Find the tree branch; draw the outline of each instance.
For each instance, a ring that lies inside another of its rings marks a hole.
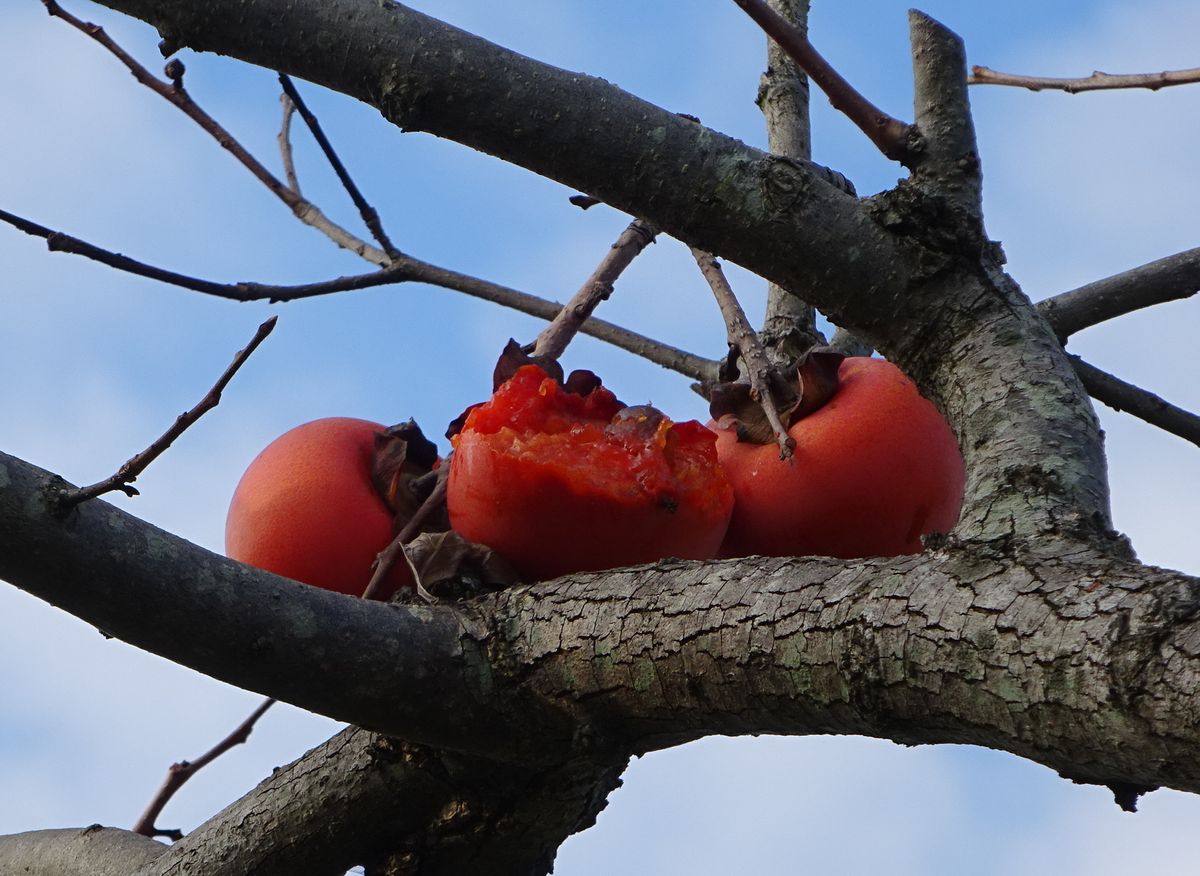
[[[96,41],[121,61],[137,81],[165,99],[194,121],[257,178],[303,222],[318,230],[338,245],[381,267],[387,267],[391,261],[387,253],[372,246],[339,226],[323,214],[318,208],[276,177],[240,144],[238,140],[195,102],[183,87],[182,80],[184,69],[181,62],[174,60],[167,65],[173,82],[165,82],[155,77],[98,26],[81,20],[63,10],[55,0],[42,0],[51,16],[61,19]]]
[[[881,276],[901,282],[910,268],[901,246],[871,222],[866,209],[839,187],[826,169],[769,156],[731,138],[638,99],[605,82],[542,64],[494,45],[394,2],[381,6],[367,0],[296,0],[289,13],[305,23],[304,33],[281,33],[273,0],[217,0],[203,5],[155,0],[104,0],[103,5],[141,17],[169,36],[174,45],[221,52],[339,90],[378,108],[389,120],[409,131],[426,131],[516,163],[649,222],[692,245],[721,255],[788,287],[819,286],[831,302],[869,297],[882,286]],[[773,238],[788,239],[787,258],[782,258]]]
[[[124,830],[93,825],[87,828],[42,830],[10,835],[0,835],[0,871],[25,876],[127,876],[167,853],[167,847],[151,839]]]
[[[1076,355],[1068,356],[1091,397],[1117,411],[1123,411],[1168,432],[1200,446],[1200,416],[1179,408],[1150,392],[1120,379],[1088,363]]]
[[[635,219],[624,230],[586,281],[537,338],[531,355],[544,358],[559,359],[570,341],[584,326],[597,306],[611,295],[615,282],[636,256],[655,240],[658,230],[648,223]]]
[[[1061,78],[1039,77],[1005,73],[976,65],[969,80],[971,85],[998,85],[1022,87],[1032,91],[1049,90],[1059,90],[1072,93],[1100,90],[1143,88],[1157,90],[1166,87],[1200,82],[1200,68],[1141,74],[1110,74],[1095,70],[1088,78]]]
[[[78,506],[66,520],[58,516],[54,495],[64,486],[60,478],[0,453],[0,527],[6,547],[0,554],[0,577],[130,643],[235,685],[374,730],[455,748],[536,761],[557,756],[571,743],[566,721],[554,707],[530,702],[520,695],[495,700],[486,666],[486,628],[469,614],[359,600],[289,581],[210,553],[144,523],[99,500]]]
[[[913,127],[892,117],[874,105],[855,89],[819,54],[809,41],[805,31],[783,18],[764,0],[734,0],[809,76],[825,92],[834,108],[842,112],[861,129],[885,156],[911,167],[919,150],[917,145],[919,136]]]
[[[285,93],[281,93],[280,100],[282,111],[282,116],[280,130],[277,136],[277,141],[288,187],[298,194],[302,194],[295,166],[294,153],[290,136],[292,118],[296,110],[295,105]]]
[[[356,185],[322,129],[316,117],[309,109],[289,77],[285,74],[279,74],[279,81],[285,93],[296,110],[302,117],[336,175],[358,210],[365,224],[390,259],[396,259],[400,254],[384,230],[378,213],[366,200]],[[293,190],[298,192],[298,186],[290,186]]]
[[[1200,247],[1181,252],[1088,284],[1041,301],[1037,306],[1064,344],[1071,335],[1083,329],[1146,307],[1190,297],[1200,291]]]
[[[152,838],[162,836],[178,841],[185,835],[179,829],[160,829],[156,822],[164,807],[177,792],[196,773],[234,747],[246,742],[257,722],[277,701],[268,697],[253,712],[222,740],[195,760],[177,762],[169,768],[163,784],[132,828],[133,833]]]
[[[779,448],[779,459],[785,460],[791,457],[795,445],[780,417],[781,399],[777,397],[774,384],[779,376],[757,335],[750,324],[720,265],[712,255],[693,248],[692,255],[712,290],[721,312],[727,329],[728,343],[743,361],[750,388],[750,398],[761,407]],[[794,393],[787,407],[794,408]]]
[[[939,23],[917,10],[909,10],[910,40],[913,60],[915,121],[925,144],[917,167],[923,185],[936,193],[961,215],[962,221],[976,228],[975,235],[982,238],[982,191],[980,165],[967,92],[965,49],[961,38]]]
[[[200,401],[192,408],[179,416],[168,430],[144,450],[127,461],[109,478],[86,487],[60,492],[57,499],[61,513],[65,513],[75,506],[109,492],[117,490],[134,497],[139,492],[130,485],[148,466],[172,445],[180,436],[206,413],[218,405],[223,391],[242,366],[272,331],[276,325],[277,317],[271,317],[260,325],[248,345],[236,354],[233,361]]]
[[[794,160],[811,160],[811,137],[809,111],[809,84],[804,72],[774,40],[767,37],[767,69],[761,77],[756,102],[766,122],[768,148],[772,153]],[[781,368],[789,366],[814,346],[826,343],[816,327],[816,309],[806,302],[809,297],[803,289],[788,290],[774,283],[768,283],[767,303],[760,337],[774,363]],[[810,0],[771,0],[773,9],[806,34]]]
[[[0,457],[0,576],[124,640],[234,684],[271,693],[322,713],[452,748],[512,756],[527,764],[563,764],[573,746],[617,739],[639,752],[713,733],[858,733],[910,742],[970,742],[1020,754],[1082,781],[1200,791],[1200,579],[1141,566],[1125,558],[1121,541],[1110,541],[1104,551],[1065,535],[1019,544],[950,543],[944,550],[894,559],[764,558],[705,564],[669,560],[628,570],[576,575],[455,605],[420,607],[371,603],[298,585],[217,557],[96,501],[82,506],[67,524],[50,515],[44,496],[54,483],[46,474],[11,457]]]
[[[562,311],[562,305],[527,293],[402,255],[387,268],[366,274],[346,276],[327,281],[290,286],[243,282],[223,284],[184,275],[144,263],[0,210],[0,219],[28,234],[46,239],[49,250],[77,254],[125,272],[195,291],[241,302],[264,300],[283,302],[406,282],[419,282],[456,291],[546,320],[552,320]],[[589,319],[581,329],[584,333],[698,381],[709,381],[715,378],[717,363],[599,319]]]

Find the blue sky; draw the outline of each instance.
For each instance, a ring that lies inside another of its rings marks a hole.
[[[532,338],[538,322],[449,292],[411,285],[278,306],[232,304],[110,272],[1,227],[0,447],[83,483],[103,478],[197,399],[269,312],[281,323],[214,410],[138,481],[143,496],[116,504],[207,547],[220,549],[225,507],[245,464],[282,430],[315,417],[348,414],[392,423],[414,415],[431,433],[487,391],[494,354],[508,337]],[[1138,816],[1120,814],[1104,790],[1071,785],[1038,765],[966,747],[904,748],[871,739],[713,739],[637,761],[595,828],[564,846],[556,873],[577,876],[628,871],[668,874],[820,872],[896,874],[1122,872],[1134,865],[1185,873],[1199,851],[1200,800],[1164,791],[1147,797]],[[307,281],[364,269],[292,216],[195,127],[77,33],[47,17],[38,0],[19,0],[0,8],[0,207],[154,263],[220,280]],[[1200,173],[1194,155],[1200,86],[1149,92],[1071,96],[989,88],[972,91],[983,158],[989,232],[1004,243],[1013,275],[1035,299],[1195,245]],[[0,832],[91,823],[131,825],[173,760],[200,753],[241,719],[259,699],[127,647],[6,585],[0,588]],[[570,190],[454,144],[388,127],[371,108],[301,85],[400,248],[426,259],[563,301],[589,272],[626,220],[604,207],[583,213],[565,203]],[[753,101],[764,39],[727,0],[639,3],[628,0],[446,0],[413,5],[533,57],[596,75],[759,146],[765,140]],[[1193,67],[1200,11],[1190,0],[977,4],[939,0],[923,7],[966,37],[969,61],[1016,72],[1064,75]],[[1103,409],[1117,521],[1146,561],[1200,573],[1195,527],[1200,454],[1185,442]],[[635,262],[601,315],[698,352],[719,354],[724,331],[684,247],[664,239]],[[1200,306],[1194,301],[1164,306],[1078,335],[1071,349],[1193,410],[1200,409],[1194,349]],[[813,41],[839,69],[886,110],[908,117],[911,90],[904,4],[882,0],[844,4],[815,0]],[[333,721],[278,707],[244,745],[201,774],[171,804],[161,821],[188,829],[335,730]],[[188,52],[188,89],[269,165],[276,167],[277,89],[271,73]],[[679,417],[704,415],[683,379],[582,338],[568,354],[568,367],[593,367],[626,401],[650,400]],[[815,94],[814,157],[843,171],[865,193],[891,186],[901,173]],[[353,210],[302,134],[296,135],[303,191],[334,217],[357,229]],[[79,0],[71,9],[105,25],[148,65],[159,65],[151,30]],[[733,282],[752,313],[762,308],[762,282],[734,269]]]

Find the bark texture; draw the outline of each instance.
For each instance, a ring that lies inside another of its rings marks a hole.
[[[117,836],[109,848],[151,873],[341,873],[348,864],[366,864],[372,874],[547,873],[562,839],[592,822],[631,755],[716,733],[859,733],[910,743],[969,742],[1031,758],[1073,779],[1110,785],[1124,806],[1157,785],[1200,793],[1200,580],[1136,563],[1126,542],[1110,530],[1103,447],[1094,412],[1054,329],[1001,269],[998,250],[985,236],[962,45],[954,35],[919,13],[911,17],[917,120],[924,146],[911,177],[889,192],[860,201],[837,174],[797,158],[769,156],[587,76],[540,64],[385,0],[102,0],[156,25],[169,45],[219,52],[309,79],[371,104],[397,125],[457,140],[584,191],[799,294],[901,366],[942,409],[957,433],[969,474],[962,518],[954,533],[932,539],[922,555],[890,559],[752,558],[706,563],[672,561],[545,582],[459,603],[419,606],[366,603],[294,584],[217,557],[95,500],[63,515],[54,499],[63,481],[14,457],[0,456],[0,577],[109,633],[217,678],[369,728],[341,735],[281,772],[166,853]],[[74,833],[0,839],[0,871],[46,847],[71,857],[77,872],[114,873],[98,843]]]

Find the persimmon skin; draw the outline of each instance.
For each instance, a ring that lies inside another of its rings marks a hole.
[[[393,538],[392,514],[373,486],[371,474],[375,435],[387,429],[378,423],[352,418],[324,418],[298,426],[273,441],[252,462],[236,488],[226,521],[226,552],[228,557],[306,584],[359,597],[370,580],[374,558]],[[385,599],[401,586],[411,585],[411,575],[403,563],[389,571]]]
[[[734,431],[711,426],[718,434],[717,452],[735,490],[735,508],[720,556],[731,557],[759,554],[775,556],[815,555],[851,558],[920,553],[922,535],[952,530],[960,512],[965,480],[962,458],[953,432],[937,410],[896,366],[879,359],[848,358],[839,366],[839,389],[821,409],[791,425],[789,435],[797,442],[792,459],[781,462],[777,445],[738,444]]]
[[[522,369],[513,380],[527,382],[522,390],[500,389],[511,394],[497,407],[495,400],[473,411],[455,442],[446,492],[451,526],[469,540],[489,546],[507,560],[526,581],[544,580],[579,571],[599,570],[670,558],[714,559],[724,535],[732,505],[732,492],[717,462],[710,437],[698,423],[665,424],[646,444],[632,443],[633,455],[623,455],[604,439],[604,429],[619,408],[565,394],[532,365],[540,377]],[[695,468],[681,478],[663,462],[663,445],[685,446]],[[502,425],[507,410],[519,429]],[[532,445],[539,450],[521,452]]]

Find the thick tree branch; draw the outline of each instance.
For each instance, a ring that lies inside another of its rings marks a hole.
[[[1200,291],[1200,247],[1181,252],[1088,284],[1041,301],[1037,307],[1063,342],[1076,332],[1104,321],[1151,306],[1190,297]]]
[[[969,82],[973,85],[998,85],[1022,87],[1033,91],[1048,90],[1059,90],[1071,93],[1101,90],[1143,88],[1155,91],[1165,87],[1200,82],[1200,68],[1141,74],[1110,74],[1095,70],[1089,77],[1069,78],[1040,77],[999,72],[977,64],[973,68]]]
[[[77,507],[66,519],[59,517],[54,497],[64,482],[35,467],[0,453],[0,526],[6,548],[0,555],[0,576],[116,637],[220,679],[367,728],[460,749],[488,752],[500,757],[552,758],[571,743],[567,721],[553,710],[515,697],[492,701],[492,680],[485,655],[487,629],[467,613],[433,612],[421,606],[392,605],[353,599],[283,579],[204,551],[97,500]]]
[[[934,191],[967,222],[981,227],[982,190],[974,128],[967,95],[965,49],[961,38],[931,18],[916,10],[909,10],[910,41],[913,57],[915,120],[925,143],[917,172],[925,186]]]
[[[1025,545],[951,543],[943,550],[896,559],[841,561],[824,558],[754,559],[705,564],[668,561],[629,570],[582,575],[502,592],[470,603],[424,608],[363,602],[277,579],[206,552],[95,501],[80,508],[74,520],[61,523],[44,508],[49,476],[10,456],[0,459],[0,527],[5,541],[0,576],[119,637],[229,682],[278,695],[313,709],[392,732],[417,734],[442,746],[562,762],[570,747],[647,750],[713,733],[859,733],[914,742],[968,742],[1010,751],[1090,782],[1200,791],[1200,580],[1136,565],[1114,540],[1101,550],[1061,535]]]
[[[123,830],[94,825],[86,828],[42,830],[10,835],[0,835],[0,872],[25,876],[127,876],[167,853],[167,847],[157,841]]]
[[[772,153],[794,160],[811,160],[811,136],[809,110],[809,82],[803,71],[775,41],[767,37],[767,69],[761,77],[756,101],[766,122],[768,148]],[[760,336],[774,363],[786,368],[813,346],[826,343],[816,327],[816,310],[807,302],[810,296],[803,289],[787,290],[775,283],[768,283],[767,304]],[[810,0],[769,0],[777,13],[806,33]]]
[[[1077,356],[1071,355],[1069,359],[1092,398],[1116,410],[1125,412],[1168,432],[1200,446],[1200,416],[1175,406],[1147,390],[1128,383],[1088,363]]]

